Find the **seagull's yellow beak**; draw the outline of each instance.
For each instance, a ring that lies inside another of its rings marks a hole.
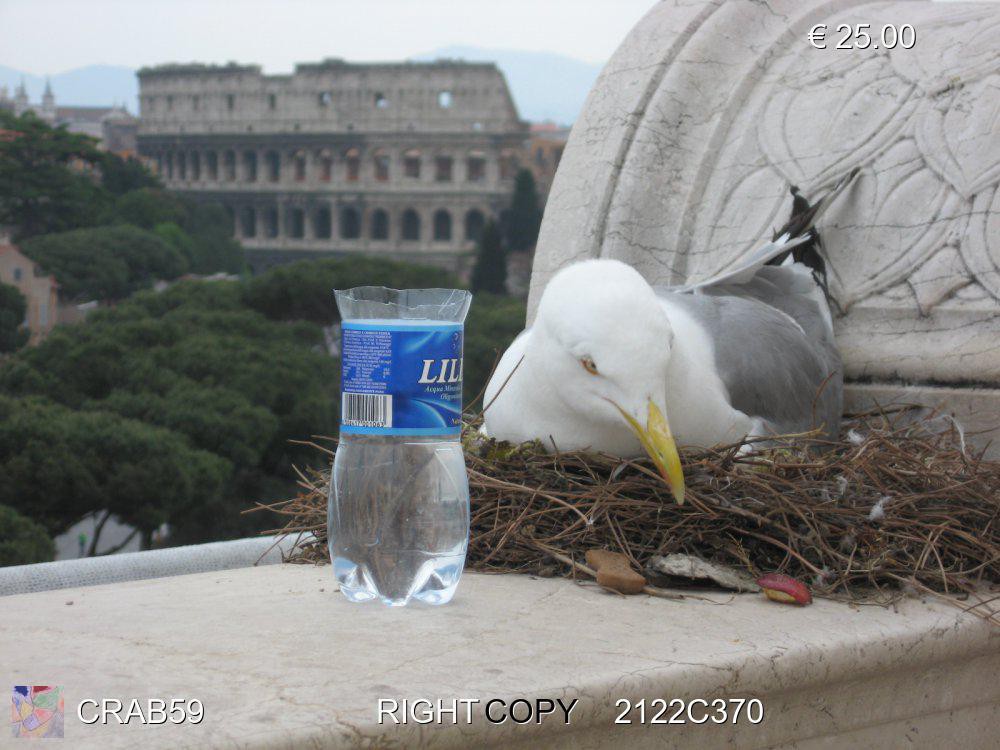
[[[641,426],[638,421],[618,405],[612,402],[625,419],[668,484],[678,504],[683,504],[685,488],[683,473],[677,448],[664,415],[650,398],[648,405],[648,414],[646,427]]]

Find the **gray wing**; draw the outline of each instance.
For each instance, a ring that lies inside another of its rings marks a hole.
[[[852,181],[859,172],[859,168],[855,167],[844,176],[824,195],[811,205],[803,198],[796,187],[791,187],[793,202],[793,210],[789,221],[774,234],[774,238],[740,261],[733,267],[706,280],[672,288],[679,292],[702,291],[713,286],[751,283],[761,269],[793,249],[814,240],[811,234],[817,221],[840,194]]]
[[[703,281],[671,288],[672,290],[680,292],[688,292],[704,290],[708,287],[724,284],[743,284],[752,280],[757,272],[775,258],[784,253],[802,244],[809,242],[811,238],[807,235],[793,238],[785,234],[776,239],[763,245],[735,267]]]
[[[740,284],[714,284],[692,294],[664,288],[656,288],[657,294],[688,311],[708,332],[715,346],[715,362],[734,408],[765,422],[767,427],[777,433],[794,433],[821,427],[829,437],[838,434],[842,405],[842,363],[834,342],[827,308],[818,288],[802,267],[764,266],[748,282]]]

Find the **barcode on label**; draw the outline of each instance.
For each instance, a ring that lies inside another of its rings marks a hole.
[[[366,427],[392,427],[392,394],[376,394],[342,393],[342,424],[351,426]]]

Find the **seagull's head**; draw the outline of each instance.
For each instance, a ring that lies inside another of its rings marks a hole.
[[[564,394],[564,408],[576,411],[579,417],[603,430],[632,432],[665,478],[678,502],[683,502],[684,482],[677,449],[665,415],[666,379],[674,332],[651,286],[635,269],[619,261],[602,259],[583,261],[561,270],[549,282],[540,301],[533,329],[534,343],[544,360],[541,375],[549,380],[551,392]]]

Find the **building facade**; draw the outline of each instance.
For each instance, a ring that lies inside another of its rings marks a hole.
[[[54,277],[44,272],[38,265],[21,253],[16,246],[8,242],[6,236],[0,233],[0,283],[8,284],[16,287],[25,298],[27,305],[25,324],[30,332],[29,343],[34,344],[44,338],[56,324],[59,312],[58,285]]]
[[[52,126],[62,126],[71,132],[85,134],[98,140],[98,147],[124,157],[135,156],[138,119],[121,106],[58,106],[51,85],[47,82],[41,101],[37,103],[30,103],[24,84],[18,85],[12,97],[5,86],[0,86],[0,110],[6,110],[18,115],[30,111]]]
[[[528,131],[518,114],[503,75],[493,64],[452,61],[364,64],[329,60],[315,64],[299,64],[291,75],[263,75],[258,66],[167,65],[139,70],[140,102],[139,154],[155,163],[167,187],[222,204],[232,213],[235,237],[242,242],[254,270],[302,257],[359,253],[427,262],[461,270],[486,222],[507,205]]]
[[[534,177],[538,191],[543,200],[547,198],[569,136],[570,127],[548,122],[532,123],[530,130],[530,138],[527,149],[526,168],[530,169]]]

